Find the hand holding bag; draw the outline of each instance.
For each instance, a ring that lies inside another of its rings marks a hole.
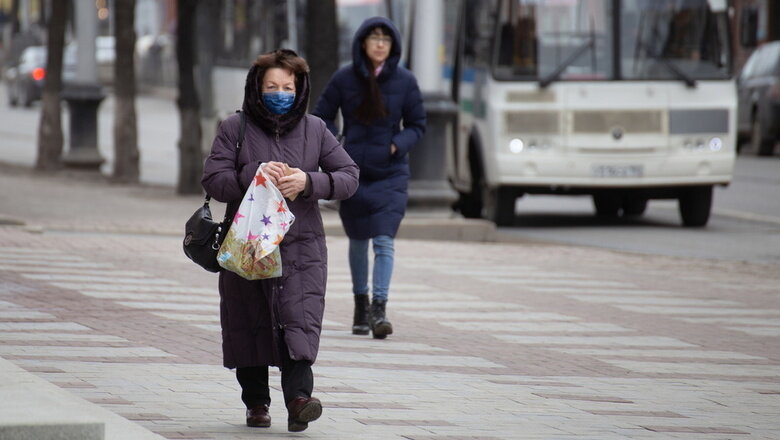
[[[248,188],[217,256],[217,260],[220,266],[249,280],[273,278],[282,276],[282,263],[279,246],[295,219],[280,191],[275,187],[261,165],[258,168],[254,179]]]
[[[225,238],[231,222],[227,212],[222,222],[213,221],[209,203],[211,197],[207,194],[203,205],[195,211],[185,225],[185,236],[183,240],[183,251],[187,257],[200,266],[210,272],[218,272],[222,269],[218,263],[216,258],[220,247]],[[243,142],[246,123],[246,115],[240,111],[240,129],[239,138],[236,145],[236,168],[238,163],[238,155]]]

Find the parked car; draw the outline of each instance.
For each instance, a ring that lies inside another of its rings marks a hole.
[[[756,49],[745,64],[737,80],[738,98],[738,130],[740,138],[740,145],[745,141],[749,140],[754,151],[763,156],[771,156],[774,152],[775,144],[780,138],[780,41],[774,41],[765,44]]]
[[[43,46],[30,46],[22,51],[17,64],[7,69],[5,73],[5,78],[7,89],[7,94],[9,105],[14,106],[20,104],[26,107],[31,105],[35,101],[41,99],[43,86],[46,75],[46,48]]]

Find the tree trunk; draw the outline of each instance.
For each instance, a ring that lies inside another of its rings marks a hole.
[[[113,129],[115,154],[113,178],[121,182],[135,183],[139,182],[140,172],[139,165],[140,155],[138,147],[137,122],[135,103],[136,89],[135,84],[134,51],[136,37],[134,28],[135,0],[114,0],[116,52],[114,67],[115,116]]]
[[[42,97],[41,115],[38,133],[38,147],[36,163],[36,168],[40,170],[51,170],[61,167],[61,158],[63,150],[63,137],[61,121],[61,109],[60,98],[62,87],[62,70],[65,29],[66,5],[64,1],[52,0],[52,9],[48,24],[47,58],[45,74],[45,82]]]
[[[333,74],[338,68],[339,63],[338,38],[338,29],[336,17],[336,0],[307,0],[305,50],[307,59],[311,72],[310,76],[311,84],[310,103],[311,109],[315,106],[319,97]]]
[[[11,19],[12,30],[11,32],[13,36],[21,31],[19,15],[20,4],[20,0],[12,0],[11,13]]]
[[[176,48],[179,78],[179,95],[177,101],[180,113],[181,136],[179,141],[180,159],[179,176],[177,190],[178,194],[202,194],[201,180],[203,169],[203,157],[201,151],[201,135],[199,101],[194,78],[195,54],[195,42],[194,33],[196,16],[197,0],[179,0],[177,6],[177,39]]]

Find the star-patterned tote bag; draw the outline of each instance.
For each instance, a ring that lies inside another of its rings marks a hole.
[[[276,188],[260,166],[257,171],[255,177],[246,192],[217,256],[217,261],[221,267],[249,280],[273,278],[282,276],[282,263],[279,246],[295,219],[280,191]]]

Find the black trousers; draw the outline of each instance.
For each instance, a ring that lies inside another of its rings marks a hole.
[[[281,383],[285,402],[285,406],[294,399],[300,397],[310,398],[314,387],[312,368],[312,362],[305,360],[291,360],[285,346],[282,351],[283,355],[283,361],[281,369]],[[240,367],[236,369],[236,377],[242,389],[241,398],[248,409],[262,405],[270,405],[271,401],[269,389],[269,381],[268,366],[254,366],[252,367]]]

